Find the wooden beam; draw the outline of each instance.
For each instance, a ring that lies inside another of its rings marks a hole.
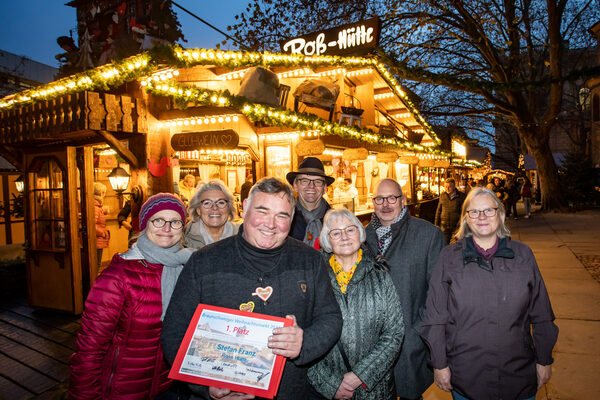
[[[108,132],[103,130],[97,130],[95,131],[98,135],[102,136],[112,149],[113,149],[128,163],[134,168],[136,169],[140,168],[138,158],[116,138]]]
[[[21,162],[23,156],[22,152],[16,149],[5,146],[0,146],[0,156],[4,157],[8,161],[18,169],[22,171],[23,170],[22,165],[22,160]]]

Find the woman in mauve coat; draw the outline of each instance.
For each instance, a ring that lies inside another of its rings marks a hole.
[[[322,359],[309,369],[308,376],[312,387],[310,399],[348,399],[389,400],[396,399],[396,391],[393,373],[393,367],[399,353],[404,334],[404,322],[401,305],[392,279],[388,272],[387,263],[381,258],[376,259],[363,243],[367,237],[362,225],[352,213],[346,209],[340,210],[330,210],[325,214],[323,226],[320,236],[320,244],[329,265],[329,274],[335,297],[342,313],[344,322],[341,336],[337,343]]]
[[[551,377],[552,351],[557,339],[558,332],[548,294],[532,251],[527,245],[509,238],[510,233],[504,223],[505,211],[502,201],[491,190],[477,187],[471,190],[463,205],[457,242],[443,249],[431,277],[425,311],[421,326],[421,336],[430,348],[430,364],[434,369],[434,381],[442,390],[451,391],[454,400],[515,400],[534,399],[537,391]]]
[[[186,209],[181,200],[174,195],[163,193],[150,197],[140,210],[140,227],[142,231],[137,240],[127,252],[115,255],[110,264],[96,280],[87,298],[74,353],[70,359],[71,370],[69,396],[73,399],[151,399],[166,391],[172,383],[167,379],[168,367],[163,358],[160,337],[163,317],[179,274],[193,251],[182,247],[183,229],[186,217]]]

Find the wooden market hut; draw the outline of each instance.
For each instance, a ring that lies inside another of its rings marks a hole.
[[[438,148],[439,140],[398,83],[377,58],[314,56],[210,50],[187,50],[174,46],[138,55],[59,80],[0,100],[0,154],[23,171],[25,183],[25,219],[28,289],[29,302],[34,306],[81,313],[86,294],[98,273],[95,246],[93,183],[100,180],[108,187],[107,204],[111,244],[102,261],[106,264],[114,252],[127,249],[127,232],[119,228],[116,217],[125,196],[135,188],[142,191],[144,198],[158,192],[176,192],[179,180],[188,172],[204,181],[218,177],[235,192],[249,175],[256,179],[270,175],[282,178],[307,155],[316,155],[324,161],[328,173],[337,177],[351,177],[361,197],[355,212],[362,215],[368,214],[373,187],[378,178],[393,177],[402,184],[411,202],[418,202],[414,182],[420,168],[446,168],[451,154]],[[118,167],[123,168],[130,177],[127,189],[113,191],[108,178]]]

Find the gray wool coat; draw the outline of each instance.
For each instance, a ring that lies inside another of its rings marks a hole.
[[[366,386],[359,386],[355,391],[353,399],[388,400],[396,398],[393,374],[393,366],[397,358],[403,338],[404,328],[401,306],[392,279],[387,271],[375,268],[376,262],[369,250],[363,247],[363,256],[352,277],[345,294],[341,292],[333,270],[329,267],[329,276],[337,302],[340,307],[344,321],[340,342],[348,358],[351,369]],[[349,372],[338,347],[334,346],[318,363],[309,369],[308,375],[311,385],[325,398],[332,399],[340,385],[345,373]],[[325,258],[329,260],[331,254],[325,254]]]
[[[394,370],[397,394],[404,398],[418,398],[433,382],[433,373],[427,364],[429,357],[428,349],[418,332],[424,311],[429,281],[439,255],[445,244],[444,235],[440,229],[427,221],[413,217],[407,213],[401,220],[391,226],[392,230],[392,240],[384,255],[390,266],[390,274],[395,285],[402,307],[405,326],[404,340],[399,357]],[[378,252],[378,237],[371,223],[366,227],[367,237],[367,243],[374,252]]]

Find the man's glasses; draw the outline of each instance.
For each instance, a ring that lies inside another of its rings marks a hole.
[[[228,205],[228,201],[223,199],[217,200],[216,202],[211,200],[206,199],[208,200],[203,200],[200,202],[203,208],[207,209],[211,209],[215,204],[220,210],[224,208]]]
[[[385,197],[378,196],[373,198],[373,202],[378,205],[382,205],[384,202],[384,200],[387,200],[388,204],[394,204],[396,203],[398,199],[402,197],[402,195],[397,196],[393,195]]]
[[[295,180],[301,186],[308,186],[311,182],[316,188],[321,188],[325,185],[325,181],[321,179],[320,179],[299,178]]]
[[[473,209],[471,210],[467,210],[467,214],[471,219],[475,219],[479,218],[482,213],[486,217],[492,217],[496,216],[498,208],[486,208],[488,209],[480,210]]]
[[[344,231],[347,236],[355,235],[358,231],[358,227],[354,225],[349,226],[345,228],[337,229],[330,230],[329,235],[330,239],[337,240],[341,238]]]
[[[167,223],[169,224],[171,229],[176,230],[182,229],[185,223],[181,220],[173,220],[169,221],[162,218],[157,218],[153,220],[151,220],[152,225],[156,228],[159,229],[164,227]]]

